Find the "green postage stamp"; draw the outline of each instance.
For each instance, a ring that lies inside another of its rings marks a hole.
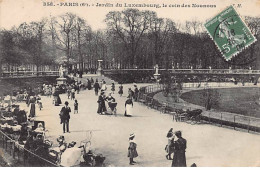
[[[222,54],[226,61],[231,60],[234,55],[235,57],[238,53],[252,44],[256,41],[256,39],[252,34],[249,29],[243,21],[235,10],[233,6],[229,6],[229,7],[216,16],[210,20],[204,25],[206,28],[211,38],[212,38]]]

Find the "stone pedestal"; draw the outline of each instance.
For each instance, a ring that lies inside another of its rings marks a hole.
[[[157,83],[159,83],[160,78],[159,80],[160,77],[160,74],[154,74],[154,78],[155,78]]]
[[[60,77],[56,79],[57,84],[59,85],[66,84],[67,80],[66,78],[62,78]]]
[[[98,60],[98,64],[97,75],[100,76],[102,75],[102,69],[101,62],[104,60]]]
[[[154,68],[155,68],[155,72],[154,77],[155,78],[157,83],[159,82],[160,75],[159,72],[159,67],[157,63]]]

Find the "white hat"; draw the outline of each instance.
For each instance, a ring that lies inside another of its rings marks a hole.
[[[130,134],[129,138],[135,137],[135,134],[133,133],[131,134]]]

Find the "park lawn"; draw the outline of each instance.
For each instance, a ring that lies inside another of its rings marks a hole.
[[[212,94],[217,95],[219,95],[218,105],[212,106],[215,110],[235,113],[243,115],[256,117],[260,118],[260,107],[259,102],[260,88],[254,87],[241,87],[237,88],[230,88],[214,89],[209,89],[218,93],[213,92]],[[205,106],[203,100],[203,90],[197,90],[193,91],[187,92],[181,95],[181,98],[187,102],[198,105],[203,106]]]

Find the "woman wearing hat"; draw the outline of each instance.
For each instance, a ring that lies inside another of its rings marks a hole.
[[[181,131],[177,131],[176,133],[175,131],[175,135],[178,139],[175,141],[174,142],[174,155],[172,163],[172,167],[186,167],[186,157],[185,153],[186,147],[187,142],[186,139],[182,138],[182,134]]]
[[[134,134],[130,134],[129,141],[128,154],[129,160],[130,158],[130,163],[128,164],[133,165],[135,164],[133,163],[136,163],[133,159],[139,156],[138,155],[136,148],[137,148],[137,144],[136,144],[134,139],[135,137],[135,135]]]
[[[174,136],[173,129],[172,127],[168,132],[166,137],[168,138],[168,143],[165,148],[166,152],[167,152],[166,159],[171,160],[172,160],[171,156],[174,151],[174,144],[173,146],[174,142],[173,144],[174,140]]]
[[[30,104],[29,108],[30,106],[30,112],[29,117],[35,117],[36,113],[35,106],[36,99],[34,98],[36,97],[30,96],[30,102],[29,102]]]

